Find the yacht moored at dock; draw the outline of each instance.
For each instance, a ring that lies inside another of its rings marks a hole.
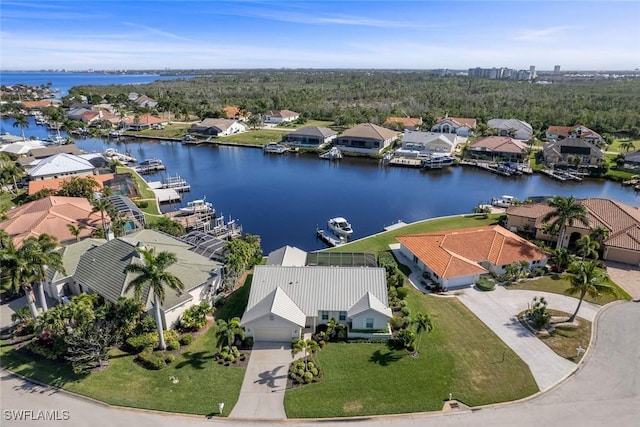
[[[166,167],[162,161],[162,160],[154,158],[150,158],[152,159],[147,159],[142,162],[135,168],[138,173],[143,174],[155,173],[155,172],[166,169]]]
[[[215,212],[211,203],[206,201],[206,196],[202,199],[198,199],[188,202],[187,206],[179,209],[179,215],[190,215],[200,213],[208,213]]]
[[[352,235],[353,231],[351,224],[343,217],[336,217],[328,220],[327,225],[329,229],[338,237],[343,237],[347,238]]]
[[[267,144],[263,146],[263,150],[265,153],[282,154],[288,151],[288,147],[284,145],[277,143],[273,142]]]
[[[169,177],[162,183],[162,188],[167,189],[173,189],[178,192],[187,192],[191,190],[191,186],[182,178],[178,175],[173,177]]]
[[[332,160],[337,160],[342,159],[343,155],[340,149],[336,147],[332,147],[330,150],[324,153],[319,156],[321,159]]]
[[[137,159],[129,154],[123,153],[118,152],[115,148],[107,148],[103,154],[103,156],[110,159],[119,161],[125,163],[136,163]]]
[[[491,203],[493,206],[507,208],[512,206],[517,203],[517,199],[513,196],[507,195],[502,195],[501,197],[492,199],[492,203]]]

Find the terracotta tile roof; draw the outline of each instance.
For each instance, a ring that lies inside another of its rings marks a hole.
[[[580,136],[582,138],[596,138],[601,139],[601,135],[594,131],[582,125],[576,125],[574,126],[549,126],[545,133],[548,135],[556,135],[564,137],[569,137],[573,131],[580,129],[582,130]]]
[[[533,204],[524,204],[516,206],[509,207],[506,211],[507,216],[517,216],[527,218],[536,218],[535,227],[542,227],[542,218],[547,214],[555,209],[545,203],[535,203]]]
[[[7,232],[16,246],[20,246],[25,239],[31,236],[37,237],[42,234],[47,233],[57,238],[59,242],[75,241],[75,237],[70,232],[67,225],[72,223],[76,226],[83,224],[88,227],[80,232],[80,238],[88,237],[96,227],[101,226],[101,216],[99,212],[92,213],[92,206],[86,198],[51,196],[16,207],[6,213],[8,219],[0,223],[0,228]]]
[[[355,137],[372,139],[377,140],[386,140],[394,138],[398,136],[398,132],[370,123],[363,123],[355,126],[343,132],[339,137]]]
[[[23,101],[21,102],[22,106],[26,109],[35,109],[39,108],[48,107],[52,105],[52,101],[50,100],[39,100],[37,101]]]
[[[43,180],[29,181],[28,186],[28,194],[32,195],[43,189],[49,189],[58,190],[63,182],[70,180],[75,177],[68,177]],[[92,175],[91,177],[97,181],[100,186],[98,190],[102,189],[105,181],[110,180],[114,178],[114,174],[103,174],[101,175]]]
[[[487,226],[477,228],[461,229],[415,235],[401,236],[396,239],[401,243],[431,269],[434,273],[443,278],[448,278],[487,273],[486,269],[478,263],[487,261],[493,265],[499,266],[511,264],[523,260],[532,261],[547,258],[546,254],[533,244],[500,226]]]
[[[400,117],[388,117],[385,122],[385,124],[401,123],[403,125],[407,127],[414,127],[422,124],[422,118]]]
[[[476,141],[471,144],[471,149],[485,149],[482,151],[504,152],[521,154],[528,146],[523,142],[509,137],[499,136],[489,136]]]
[[[443,117],[439,117],[435,120],[437,125],[443,121],[448,120],[455,124],[459,126],[466,126],[470,128],[475,128],[477,124],[477,120],[473,118],[466,118],[452,117],[447,116]]]
[[[146,124],[150,125],[155,124],[167,123],[168,121],[167,119],[154,116],[150,114],[144,114],[139,116],[139,124]],[[124,118],[124,123],[128,125],[135,124],[135,116],[129,116]]]

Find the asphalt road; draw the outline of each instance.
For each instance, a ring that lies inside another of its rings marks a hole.
[[[465,427],[490,425],[497,427],[529,426],[596,427],[606,426],[633,427],[640,425],[640,334],[637,329],[640,324],[640,302],[627,302],[609,306],[599,314],[596,339],[586,356],[582,368],[564,382],[546,392],[519,402],[489,406],[465,412],[413,414],[367,418],[358,420],[322,420],[322,426],[345,425],[380,426],[438,426]],[[262,426],[281,423],[290,426],[311,424],[314,420],[289,420],[280,422],[272,420],[266,422],[184,416],[108,407],[46,387],[34,386],[3,371],[1,378],[2,426],[65,426],[69,427],[102,426],[180,427],[205,425]],[[20,415],[31,419],[19,421],[14,418]],[[39,419],[45,416],[58,418],[50,421]]]

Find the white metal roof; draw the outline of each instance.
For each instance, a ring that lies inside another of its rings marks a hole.
[[[384,304],[372,294],[368,292],[350,308],[347,313],[349,317],[351,317],[369,310],[372,310],[391,317],[392,313],[391,309]]]
[[[269,253],[266,263],[266,265],[295,266],[306,266],[307,253],[301,249],[287,245]]]
[[[304,327],[306,319],[306,315],[302,311],[280,287],[276,287],[274,290],[250,309],[245,312],[242,318],[243,324],[263,317],[267,315],[275,315],[281,318],[291,321],[299,326]]]
[[[32,177],[46,176],[50,175],[75,173],[80,172],[92,171],[95,167],[87,160],[71,154],[60,153],[41,160],[38,164],[29,171],[29,175]]]

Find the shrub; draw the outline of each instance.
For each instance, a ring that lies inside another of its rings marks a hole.
[[[394,315],[391,320],[391,328],[394,330],[399,330],[403,328],[404,328],[404,320],[401,316],[395,315]]]
[[[402,300],[404,300],[408,294],[409,292],[408,288],[402,287],[397,287],[396,289],[398,298],[399,298]]]
[[[482,276],[478,281],[476,285],[478,289],[482,290],[483,291],[491,291],[495,289],[495,281],[485,276]]]
[[[240,356],[240,353],[237,347],[236,346],[232,346],[231,349],[231,354],[233,354],[236,358]]]
[[[166,364],[170,364],[175,361],[175,356],[172,354],[170,354],[165,357],[165,362]]]
[[[186,346],[192,343],[193,341],[193,335],[191,334],[184,334],[179,340],[181,345]]]
[[[163,353],[159,351],[153,352],[151,349],[147,348],[136,356],[135,360],[139,363],[144,367],[148,369],[157,370],[164,368],[166,365],[165,359]]]
[[[207,321],[206,316],[211,313],[212,313],[213,309],[210,304],[206,301],[202,301],[199,305],[192,306],[185,311],[180,321],[181,327],[187,330],[195,330],[199,329],[205,325]]]
[[[528,319],[534,323],[537,328],[542,328],[546,326],[549,322],[551,315],[546,311],[548,304],[544,297],[533,297],[531,308],[527,310],[526,314]]]
[[[148,208],[149,204],[148,201],[135,201],[136,206],[137,206],[142,209],[144,209]]]
[[[165,340],[165,342],[172,341],[179,341],[179,335],[177,331],[172,329],[168,330],[163,331],[163,335]]]
[[[243,341],[243,346],[246,348],[252,348],[253,346],[254,341],[253,337],[245,337],[245,339]]]
[[[308,371],[304,373],[304,379],[306,383],[311,382],[313,379],[313,373],[310,371]]]
[[[157,331],[157,328],[155,320],[152,316],[144,316],[140,322],[139,322],[134,331],[134,335],[139,335],[152,332]]]
[[[402,306],[401,312],[405,317],[410,316],[411,312],[410,308],[406,306],[404,306],[403,308]]]
[[[34,340],[25,347],[33,353],[51,360],[58,360],[58,355],[54,349],[50,347],[41,344],[40,341]]]
[[[158,334],[155,332],[149,332],[144,334],[131,337],[126,341],[127,345],[133,350],[137,352],[143,351],[144,349],[148,348],[152,349],[158,346],[159,344]]]
[[[231,353],[230,353],[226,355],[225,360],[225,361],[229,362],[233,362],[235,360],[235,356]]]
[[[177,350],[180,348],[180,344],[178,340],[171,340],[167,342],[167,349],[170,350]]]

